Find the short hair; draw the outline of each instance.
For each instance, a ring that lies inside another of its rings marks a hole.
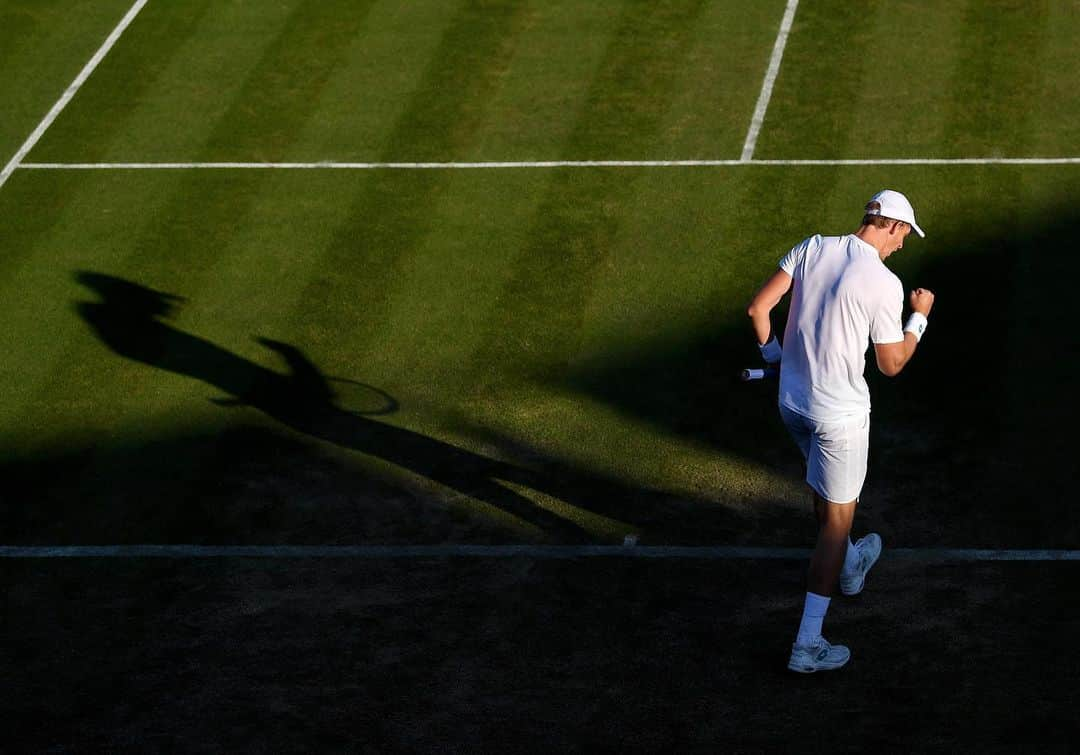
[[[876,214],[868,214],[863,217],[862,222],[862,226],[873,226],[879,228],[885,228],[894,222],[902,222]]]
[[[865,212],[862,222],[862,226],[873,226],[879,228],[887,228],[891,223],[898,222],[902,223],[905,222],[878,214],[881,209],[881,204],[876,201],[871,201],[866,205]]]

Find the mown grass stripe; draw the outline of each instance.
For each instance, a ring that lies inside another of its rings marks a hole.
[[[940,102],[939,111],[945,121],[941,141],[965,154],[988,145],[1025,149],[1032,137],[1030,122],[1040,110],[1043,51],[1047,42],[1046,5],[1041,3],[986,3],[979,0],[967,0],[954,16],[957,32],[950,39],[949,49],[953,63],[952,75],[940,94],[948,95]]]
[[[1045,3],[1042,21],[1044,29],[1038,58],[1034,62],[1039,72],[1036,89],[1029,97],[1038,104],[1031,108],[1032,117],[1026,118],[1026,125],[1029,130],[1026,140],[1030,151],[1045,152],[1080,143],[1080,100],[1075,95],[1076,84],[1075,43],[1080,26],[1080,16],[1073,5],[1059,3]]]
[[[580,342],[585,311],[596,277],[607,259],[633,195],[633,182],[618,173],[607,171],[591,173],[556,173],[535,214],[526,248],[518,254],[509,278],[493,308],[488,329],[471,360],[475,370],[486,377],[478,380],[479,391],[487,392],[495,382],[560,374]],[[642,150],[652,143],[675,96],[673,88],[690,45],[695,24],[705,5],[699,0],[672,1],[659,3],[628,2],[563,152],[571,154]],[[501,313],[513,310],[515,316],[508,320]]]
[[[307,283],[298,299],[305,341],[321,333],[348,333],[357,355],[366,349],[367,334],[379,328],[398,294],[399,268],[422,243],[436,215],[434,211],[447,177],[425,172],[405,177],[377,175],[361,185],[348,204],[342,224],[305,272]],[[517,39],[527,20],[527,4],[513,0],[467,0],[457,9],[444,32],[408,104],[385,139],[382,150],[385,155],[428,155],[455,154],[476,140],[487,106],[499,86]]]
[[[305,0],[294,8],[276,38],[266,46],[261,59],[235,97],[234,104],[219,123],[203,150],[210,154],[237,152],[257,157],[273,158],[285,154],[296,141],[303,127],[315,114],[318,100],[334,72],[342,63],[349,48],[364,25],[374,0],[344,4],[315,0]]]

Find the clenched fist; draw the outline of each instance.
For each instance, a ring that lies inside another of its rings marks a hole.
[[[910,305],[912,310],[928,316],[933,305],[935,296],[929,289],[917,288],[910,293]]]

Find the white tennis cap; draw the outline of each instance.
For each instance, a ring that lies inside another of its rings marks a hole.
[[[910,224],[919,236],[925,238],[925,234],[915,221],[915,215],[912,206],[903,193],[887,189],[879,192],[872,197],[867,204],[865,213],[869,215],[878,215]]]

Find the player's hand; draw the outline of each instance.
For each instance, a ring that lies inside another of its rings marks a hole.
[[[929,289],[917,288],[910,293],[910,306],[912,310],[928,316],[934,303],[935,296]]]
[[[759,344],[759,349],[764,360],[769,364],[778,364],[782,357],[782,347],[774,334],[766,344]]]

